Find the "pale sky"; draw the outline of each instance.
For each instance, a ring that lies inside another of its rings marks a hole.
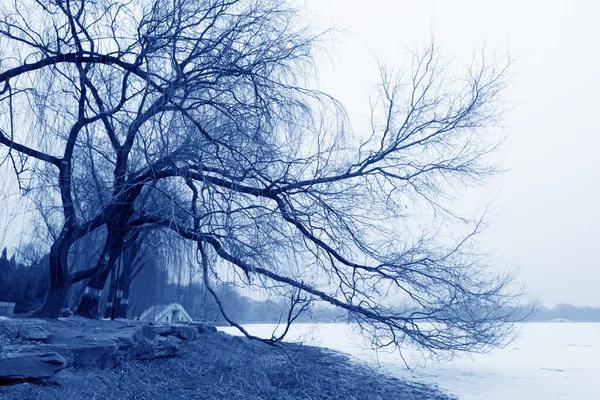
[[[481,199],[490,200],[499,194],[493,207],[504,210],[484,240],[498,249],[498,267],[502,268],[508,264],[520,267],[522,280],[529,285],[531,294],[539,296],[543,304],[550,306],[561,302],[600,307],[600,262],[595,254],[600,238],[600,155],[600,57],[598,50],[600,4],[592,1],[487,1],[299,0],[304,3],[308,14],[327,24],[333,23],[342,32],[335,44],[334,69],[325,73],[325,84],[356,113],[365,109],[369,87],[374,83],[374,54],[393,60],[405,46],[414,47],[427,42],[434,35],[446,55],[468,60],[471,54],[485,48],[488,53],[509,54],[516,58],[511,70],[513,77],[506,99],[517,107],[505,120],[509,138],[500,156],[501,166],[510,170],[476,193]]]

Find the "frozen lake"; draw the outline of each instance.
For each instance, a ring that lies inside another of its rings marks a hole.
[[[286,340],[303,342],[344,352],[369,363],[375,367],[399,377],[431,383],[463,400],[569,399],[578,400],[600,400],[600,323],[523,323],[519,338],[504,349],[500,349],[488,354],[463,357],[454,360],[434,363],[421,361],[419,366],[407,371],[399,355],[369,349],[360,336],[348,324],[298,324],[293,326]],[[250,333],[269,337],[274,326],[268,324],[245,325]],[[230,334],[240,334],[235,328],[218,328]]]

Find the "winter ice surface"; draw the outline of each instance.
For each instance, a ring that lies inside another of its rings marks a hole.
[[[401,377],[435,384],[444,390],[464,400],[566,399],[589,400],[600,400],[600,323],[525,323],[520,326],[520,337],[503,349],[496,350],[488,354],[457,358],[453,360],[433,363],[406,352],[412,364],[420,359],[420,366],[407,370],[404,363],[398,354],[371,350],[348,324],[299,324],[293,327],[286,340],[303,342],[345,352],[360,360],[366,361],[388,373]],[[250,333],[271,337],[273,325],[264,324],[246,325]],[[239,334],[235,328],[220,328],[225,332]]]

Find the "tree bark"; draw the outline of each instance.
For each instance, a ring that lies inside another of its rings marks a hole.
[[[120,276],[117,280],[118,284],[116,288],[117,289],[115,299],[115,318],[127,318],[129,303],[129,298],[130,288],[135,261],[141,245],[138,232],[129,241],[129,246],[124,250],[122,258],[122,272]]]
[[[94,318],[98,317],[100,299],[107,279],[115,264],[123,248],[123,239],[114,232],[109,231],[104,249],[101,256],[96,265],[96,273],[90,279],[80,302],[74,314],[88,318]]]
[[[120,286],[119,284],[120,290],[117,291],[117,301],[115,305],[116,309],[116,318],[127,318],[128,309],[129,303],[129,298],[131,278],[133,270],[133,262],[135,258],[135,253],[137,253],[137,245],[136,248],[129,252],[128,256],[125,257],[124,261],[123,272],[119,280]]]
[[[106,302],[104,314],[103,313],[104,318],[110,318],[112,314],[113,305],[113,301],[114,301],[117,283],[117,278],[114,277],[116,271],[113,269],[111,276],[108,295],[107,296],[107,302]]]
[[[71,279],[68,269],[68,252],[72,242],[65,228],[59,237],[51,247],[49,258],[50,285],[47,297],[41,307],[33,313],[34,315],[44,318],[59,318],[62,307],[67,297],[68,291],[71,285]]]

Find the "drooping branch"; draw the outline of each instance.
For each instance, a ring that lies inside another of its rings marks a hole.
[[[0,131],[0,143],[9,148],[9,151],[14,150],[37,159],[54,165],[60,167],[61,160],[59,158],[46,153],[41,152],[19,143],[10,138],[1,128]]]

